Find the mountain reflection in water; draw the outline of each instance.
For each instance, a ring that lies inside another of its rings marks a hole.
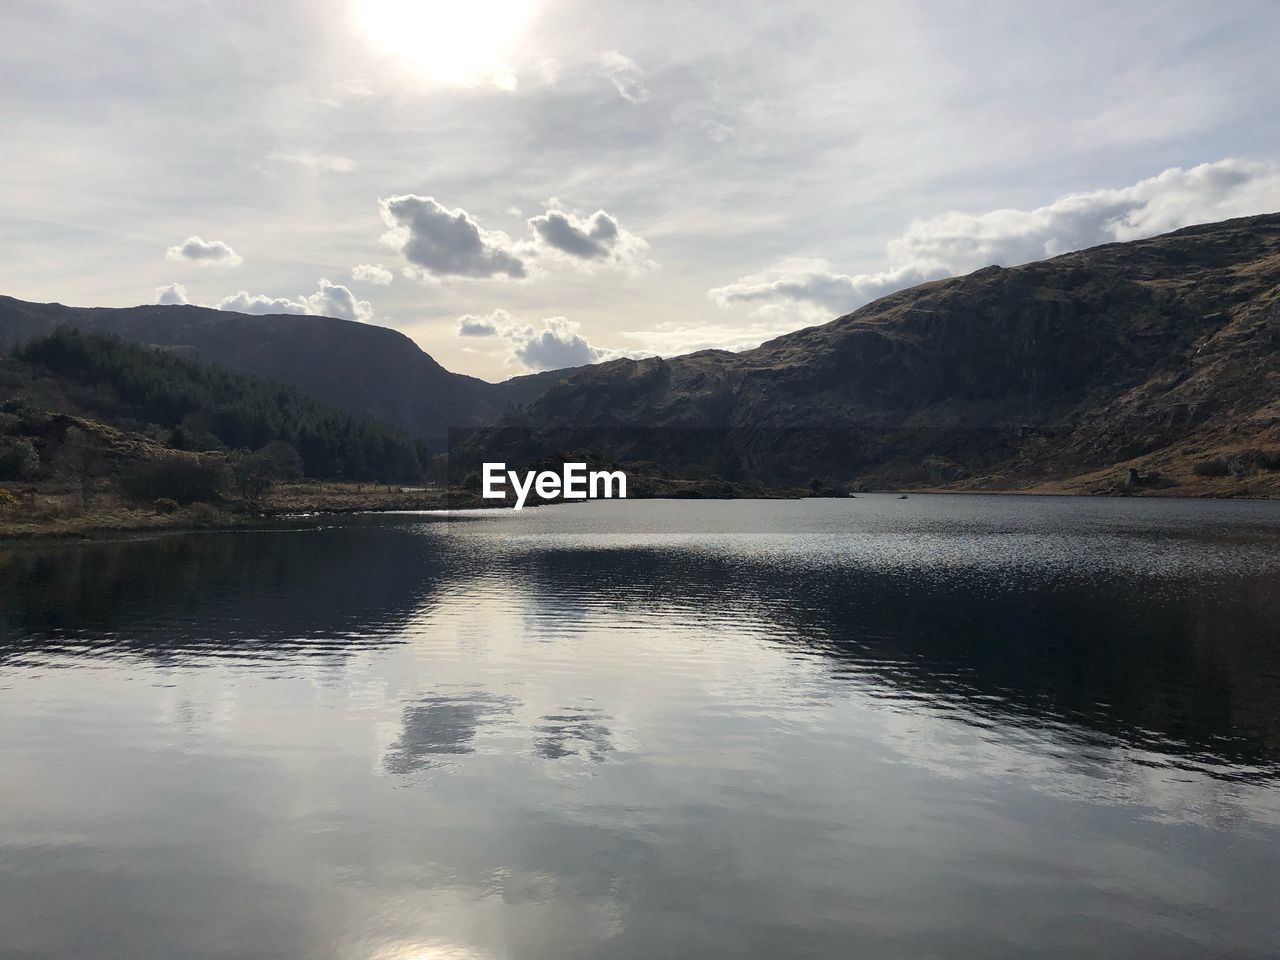
[[[232,956],[847,956],[851,950],[886,956],[1262,956],[1277,945],[1264,890],[1280,865],[1280,508],[1263,504],[864,497],[852,502],[590,504],[461,518],[357,517],[306,529],[0,548],[0,784],[15,803],[0,815],[0,939],[14,956],[62,956],[106,944],[119,955]]]

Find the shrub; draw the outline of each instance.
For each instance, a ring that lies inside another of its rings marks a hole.
[[[1265,449],[1256,451],[1254,455],[1254,459],[1258,466],[1264,469],[1273,471],[1280,470],[1280,449]]]
[[[197,502],[186,508],[185,514],[187,521],[196,526],[210,526],[215,524],[220,515],[218,510],[211,503]]]
[[[0,479],[19,479],[26,476],[39,467],[39,455],[30,441],[22,438],[10,438],[0,441]]]
[[[166,514],[170,514],[176,511],[179,505],[176,500],[168,497],[162,497],[155,500],[153,505],[158,513]]]
[[[173,455],[149,460],[138,464],[122,478],[122,487],[126,496],[136,500],[155,501],[159,499],[170,499],[179,504],[216,501],[225,482],[225,471],[222,463],[214,457]]]
[[[6,488],[0,487],[0,510],[7,510],[15,507],[20,503],[19,498]]]
[[[1229,463],[1223,458],[1214,458],[1199,463],[1193,468],[1196,475],[1206,477],[1221,477],[1229,475],[1232,472]]]

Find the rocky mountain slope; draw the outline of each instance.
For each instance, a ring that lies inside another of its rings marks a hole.
[[[941,486],[1016,489],[1156,489],[1213,479],[1209,492],[1280,491],[1280,473],[1267,466],[1280,448],[1280,213],[1193,227],[1148,240],[1111,244],[1009,269],[995,267],[897,292],[827,324],[785,335],[741,354],[707,351],[672,359],[620,360],[585,369],[551,387],[525,412],[474,438],[461,455],[517,461],[585,447],[618,461],[653,460],[669,471],[716,473],[736,482],[800,484],[826,476],[868,487]]]
[[[67,326],[170,349],[242,373],[283,382],[344,411],[398,425],[439,449],[445,444],[449,428],[478,426],[495,422],[513,406],[529,403],[564,372],[541,373],[496,384],[447,371],[405,335],[387,328],[327,317],[289,315],[255,316],[186,305],[121,308],[76,308],[55,304],[37,304],[0,296],[0,353],[18,342]]]

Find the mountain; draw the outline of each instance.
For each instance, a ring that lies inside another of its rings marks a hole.
[[[1280,493],[1280,284],[1280,213],[1192,227],[1147,240],[1110,244],[1014,268],[992,267],[892,294],[832,322],[783,336],[744,353],[706,351],[670,359],[625,360],[491,383],[451,373],[396,331],[332,318],[288,315],[250,316],[192,306],[145,306],[125,309],[75,308],[0,298],[0,348],[62,326],[115,335],[288,384],[337,408],[399,425],[440,450],[450,427],[470,427],[478,433],[452,451],[451,463],[468,472],[481,460],[532,462],[579,451],[610,462],[649,462],[655,473],[726,481],[743,489],[782,485],[1060,490],[1149,490],[1178,486],[1177,492]]]
[[[450,427],[473,427],[493,423],[512,407],[530,402],[564,373],[560,370],[514,378],[498,385],[448,371],[404,335],[388,328],[327,317],[290,315],[248,315],[189,305],[151,305],[128,308],[74,308],[55,303],[35,304],[0,295],[0,351],[10,350],[14,344],[65,326],[168,349],[242,373],[292,385],[304,393],[341,410],[399,426],[438,449],[444,446]]]
[[[475,437],[458,453],[462,467],[477,459],[533,460],[561,451],[591,449],[608,460],[654,461],[665,470],[718,475],[743,484],[801,484],[827,476],[863,487],[952,486],[1070,490],[1161,487],[1219,475],[1224,485],[1247,476],[1280,493],[1280,440],[1280,214],[1191,227],[1151,239],[1106,245],[1012,268],[994,266],[892,294],[828,323],[783,336],[740,354],[710,350],[670,359],[619,360],[587,368],[553,385],[526,410]]]

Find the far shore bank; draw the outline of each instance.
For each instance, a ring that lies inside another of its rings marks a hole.
[[[133,504],[106,493],[92,499],[86,508],[65,492],[28,492],[26,502],[0,512],[0,542],[39,539],[86,539],[123,534],[245,529],[287,521],[305,522],[317,516],[337,516],[368,513],[459,511],[502,508],[509,503],[483,498],[474,491],[425,487],[420,488],[368,484],[303,482],[281,485],[267,493],[258,505],[197,503],[163,510],[149,504]],[[863,495],[891,495],[909,498],[915,495],[1045,496],[1123,496],[1170,499],[1280,499],[1280,491],[1242,483],[1201,484],[1153,490],[1144,489],[1099,491],[1074,481],[1008,489],[953,486],[813,493],[798,490],[751,492],[688,483],[671,489],[637,491],[630,499],[732,500],[749,499],[853,499]],[[529,508],[543,504],[530,499]]]

